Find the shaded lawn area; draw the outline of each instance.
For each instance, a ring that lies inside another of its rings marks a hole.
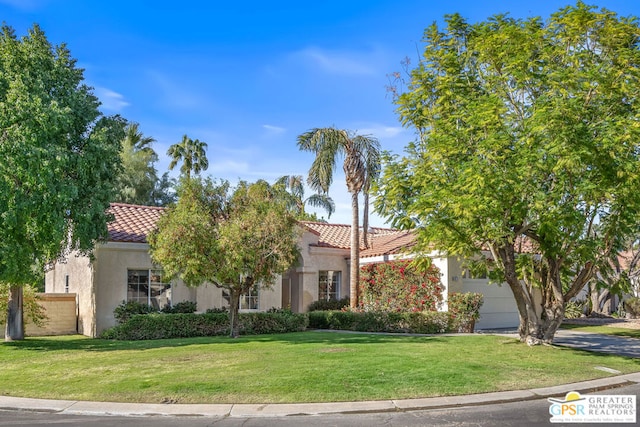
[[[529,347],[512,338],[487,335],[418,337],[320,332],[303,332],[287,334],[242,337],[238,339],[216,337],[147,341],[106,341],[78,336],[29,338],[24,341],[0,344],[0,395],[60,399],[160,403],[272,403],[373,400],[427,397],[534,388],[610,376],[594,367],[605,366],[626,373],[640,371],[640,360],[548,346]]]
[[[571,324],[562,324],[561,327],[563,329],[569,329],[584,332],[619,336],[624,337],[635,338],[640,339],[640,329],[635,329],[619,327],[605,326],[590,326]]]

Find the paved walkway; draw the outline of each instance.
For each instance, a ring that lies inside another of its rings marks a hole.
[[[375,401],[295,404],[149,404],[70,401],[61,401],[0,396],[0,410],[22,410],[59,413],[70,415],[169,416],[249,417],[271,417],[293,415],[315,415],[335,413],[353,413],[418,410],[503,403],[552,397],[564,397],[570,390],[584,393],[627,385],[640,382],[640,372],[577,383],[535,389],[457,396],[416,399]],[[640,340],[634,339],[565,330],[558,330],[554,344],[575,348],[640,358]],[[500,335],[516,335],[504,333]]]
[[[635,358],[640,358],[640,339],[621,337],[610,335],[588,333],[575,331],[568,329],[561,329],[556,332],[554,340],[554,344],[584,350],[624,356]]]

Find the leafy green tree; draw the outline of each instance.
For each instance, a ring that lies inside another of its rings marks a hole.
[[[151,194],[150,204],[153,206],[169,206],[177,201],[177,196],[175,190],[177,183],[175,179],[170,177],[168,172],[165,172],[160,179],[157,179]]]
[[[316,216],[309,214],[305,211],[305,206],[308,205],[323,209],[327,212],[329,218],[335,210],[335,202],[326,194],[317,193],[305,198],[303,177],[299,175],[288,175],[280,177],[276,182],[275,186],[281,187],[290,195],[289,208],[299,220],[317,220]]]
[[[375,137],[353,134],[347,131],[333,128],[314,128],[298,136],[297,143],[300,150],[314,152],[316,157],[309,171],[308,183],[312,189],[322,194],[327,194],[333,179],[333,173],[339,158],[344,158],[343,167],[348,191],[351,195],[352,207],[351,241],[350,298],[350,306],[355,309],[358,305],[359,260],[360,246],[359,223],[359,194],[364,193],[363,239],[367,247],[369,193],[372,181],[378,177],[380,169],[380,146],[378,141]]]
[[[145,205],[152,204],[152,195],[158,180],[157,173],[154,163],[159,159],[151,144],[156,141],[151,137],[144,136],[140,130],[138,123],[129,123],[125,129],[125,137],[122,141],[121,161],[123,166],[117,181],[115,192],[114,201],[118,202]]]
[[[287,202],[281,190],[270,186],[263,181],[252,184],[241,181],[233,191],[227,181],[217,185],[209,180],[185,179],[181,185],[178,202],[159,219],[157,231],[148,236],[153,260],[162,265],[168,277],[181,279],[188,286],[198,286],[206,282],[228,291],[230,295],[230,336],[236,338],[239,334],[238,312],[241,294],[247,294],[254,287],[271,287],[278,275],[286,271],[296,262],[299,252],[297,247],[298,235],[297,222],[288,209]]]
[[[207,144],[197,139],[195,141],[184,135],[181,142],[173,145],[168,149],[167,154],[172,159],[169,165],[169,170],[172,170],[179,162],[183,163],[180,169],[181,173],[188,179],[191,178],[191,172],[198,174],[208,168],[208,161],[206,155]]]
[[[47,263],[54,261],[72,249],[86,254],[93,248],[95,241],[107,235],[107,209],[120,164],[119,149],[123,126],[123,119],[101,116],[98,100],[84,83],[83,71],[75,67],[76,61],[64,45],[52,46],[39,26],[34,25],[23,38],[18,39],[13,29],[5,25],[0,28],[0,159],[0,283],[10,285],[5,340],[19,340],[24,338],[22,286],[36,283]]]
[[[639,29],[636,18],[622,18],[611,12],[578,3],[554,13],[546,22],[537,17],[520,21],[501,14],[471,26],[459,14],[446,16],[446,29],[432,24],[424,33],[425,49],[421,63],[411,71],[407,90],[396,99],[402,124],[417,129],[418,140],[408,145],[404,157],[387,157],[375,208],[395,226],[418,231],[418,250],[429,251],[435,247],[448,253],[472,257],[484,250],[491,251],[488,267],[494,279],[508,284],[514,295],[520,317],[519,336],[529,344],[551,342],[563,316],[565,304],[581,290],[597,270],[633,236],[638,236],[640,208],[640,140],[639,111],[640,72]]]

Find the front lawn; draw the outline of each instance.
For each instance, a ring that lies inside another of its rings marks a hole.
[[[304,332],[278,335],[247,336],[236,339],[221,337],[122,342],[91,339],[79,336],[38,338],[29,338],[24,341],[0,344],[0,395],[60,399],[132,402],[209,403],[254,403],[309,402],[396,399],[466,394],[540,387],[610,376],[594,367],[603,366],[627,373],[640,371],[640,360],[547,346],[528,347],[514,339],[491,335],[419,337],[321,332]]]

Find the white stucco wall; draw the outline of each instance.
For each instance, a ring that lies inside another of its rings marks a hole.
[[[507,284],[489,284],[488,279],[464,279],[462,287],[462,292],[476,292],[484,294],[484,302],[480,311],[480,318],[476,323],[476,329],[492,329],[517,327],[519,324],[519,317],[516,304],[511,290]]]

